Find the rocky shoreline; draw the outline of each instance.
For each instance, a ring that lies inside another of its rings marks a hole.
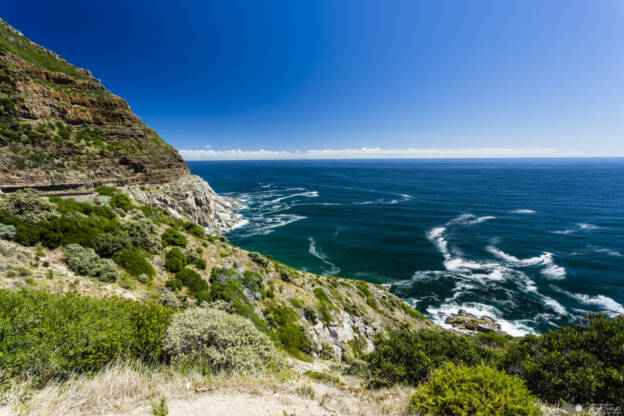
[[[241,216],[233,212],[241,208],[240,203],[234,198],[218,195],[207,182],[197,175],[187,175],[176,181],[162,184],[146,185],[133,185],[126,187],[127,194],[135,201],[154,207],[163,208],[173,216],[191,221],[200,225],[210,234],[221,234],[235,227],[241,223]]]

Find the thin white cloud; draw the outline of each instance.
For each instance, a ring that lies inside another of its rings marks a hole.
[[[455,149],[418,149],[414,148],[400,149],[367,148],[367,147],[347,149],[312,149],[299,151],[250,150],[233,149],[229,150],[215,150],[206,145],[203,149],[184,149],[179,151],[183,158],[188,161],[211,160],[286,160],[309,159],[391,159],[414,158],[499,158],[522,157],[554,157],[559,156],[558,149],[550,148],[477,148]]]

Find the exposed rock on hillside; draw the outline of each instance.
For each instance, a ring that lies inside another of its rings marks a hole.
[[[177,218],[189,220],[202,226],[211,234],[219,234],[233,227],[240,221],[240,217],[231,212],[240,207],[234,198],[221,196],[215,193],[208,183],[198,176],[191,175],[181,178],[180,180],[160,185],[128,186],[127,191],[131,198],[138,202],[155,207],[160,207],[165,209],[172,215]]]
[[[74,186],[95,183],[160,183],[176,180],[190,172],[178,153],[132,112],[126,101],[110,92],[87,70],[73,66],[56,54],[32,42],[4,21],[0,20],[0,188],[62,186]]]
[[[445,319],[445,323],[452,325],[453,331],[463,335],[473,335],[479,332],[493,332],[506,335],[501,329],[500,325],[487,316],[478,317],[471,314],[464,310],[459,310],[456,314],[452,314]]]

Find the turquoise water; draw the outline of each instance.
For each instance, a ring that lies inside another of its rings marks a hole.
[[[507,332],[518,335],[530,332],[540,333],[564,323],[573,323],[589,312],[624,314],[624,159],[521,159],[511,160],[302,161],[190,162],[191,172],[205,178],[216,191],[239,198],[245,206],[240,212],[246,223],[226,235],[232,242],[247,249],[269,254],[278,260],[308,271],[392,284],[392,291],[438,322],[443,322],[445,314],[461,309],[495,318]]]

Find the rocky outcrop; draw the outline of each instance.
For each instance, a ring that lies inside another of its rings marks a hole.
[[[203,226],[209,233],[219,234],[230,229],[240,222],[240,216],[232,212],[239,207],[238,202],[233,198],[217,195],[207,182],[197,175],[190,175],[173,182],[157,185],[133,185],[126,188],[127,193],[134,201],[154,207],[164,208],[174,217],[188,220]]]
[[[189,169],[177,152],[134,114],[126,101],[110,92],[87,70],[73,66],[56,54],[32,42],[5,22],[0,19],[0,188],[7,189],[23,187],[68,187],[104,183],[120,185],[130,183],[161,183],[175,180],[189,174]]]
[[[485,333],[490,332],[507,335],[501,330],[501,326],[489,317],[487,316],[478,317],[469,313],[464,310],[459,310],[456,314],[452,314],[445,319],[445,323],[451,325],[453,331],[465,335],[473,335],[479,332]]]

